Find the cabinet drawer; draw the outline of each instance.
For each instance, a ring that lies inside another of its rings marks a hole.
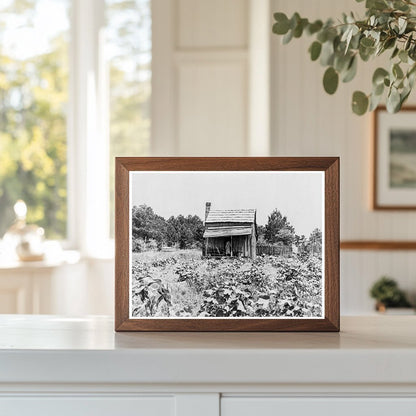
[[[175,412],[175,402],[173,397],[164,396],[146,397],[73,397],[66,396],[58,397],[50,397],[45,396],[41,397],[16,397],[0,398],[0,414],[10,416],[43,416],[48,415],[71,416],[117,416],[122,415],[145,416],[174,416]]]
[[[355,415],[378,416],[389,416],[393,415],[408,416],[416,416],[416,398],[308,398],[284,398],[262,397],[243,398],[241,397],[224,397],[221,401],[221,416],[285,416],[289,415],[294,416],[348,416]]]

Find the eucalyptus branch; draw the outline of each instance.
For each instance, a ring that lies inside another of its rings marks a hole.
[[[390,112],[398,112],[414,87],[416,74],[416,2],[409,0],[365,0],[366,18],[357,20],[352,13],[343,15],[336,26],[331,18],[325,22],[319,20],[312,22],[296,13],[290,19],[283,13],[275,13],[274,17],[276,22],[273,26],[273,32],[283,36],[283,44],[289,43],[293,38],[298,38],[307,33],[315,38],[309,49],[310,56],[313,61],[319,60],[320,64],[326,68],[323,78],[323,87],[328,94],[334,94],[338,87],[339,81],[348,82],[356,76],[358,60],[367,61],[385,53],[391,51],[390,60],[391,64],[388,68],[378,67],[373,75],[372,84],[372,91],[369,95],[357,90],[353,93],[352,108],[356,114],[361,115],[376,108],[385,94],[387,107]]]

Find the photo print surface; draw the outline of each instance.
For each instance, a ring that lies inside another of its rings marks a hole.
[[[259,171],[159,172],[130,172],[130,318],[324,318],[324,173],[319,171],[303,172]]]
[[[390,186],[393,188],[416,188],[416,130],[392,129],[390,132]]]

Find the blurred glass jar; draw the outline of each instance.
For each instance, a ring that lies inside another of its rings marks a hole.
[[[14,224],[8,229],[3,238],[3,244],[9,253],[14,253],[22,261],[39,261],[44,259],[44,229],[33,224],[27,226],[26,221],[27,207],[24,201],[18,200],[14,206],[14,210],[16,217]]]

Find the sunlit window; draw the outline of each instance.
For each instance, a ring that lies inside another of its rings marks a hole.
[[[48,238],[65,238],[67,219],[67,156],[66,113],[68,97],[68,74],[69,70],[68,55],[70,22],[69,17],[70,0],[1,0],[0,5],[0,238],[13,220],[13,206],[17,199],[23,199],[28,205],[28,221],[44,227]]]
[[[114,156],[144,156],[149,153],[150,131],[151,64],[151,0],[106,0],[107,36],[107,54],[109,67],[110,91],[110,199],[111,236],[113,234],[114,202]]]
[[[98,0],[93,2],[68,0],[0,0],[0,239],[14,219],[13,206],[18,199],[23,199],[28,207],[27,221],[44,227],[47,239],[67,240],[76,248],[87,236],[94,247],[94,227],[86,227],[77,233],[71,229],[85,216],[85,208],[88,201],[79,185],[86,181],[88,190],[108,189],[106,177],[110,185],[108,205],[102,207],[103,212],[110,212],[109,236],[113,237],[114,211],[114,156],[140,156],[149,154],[150,133],[151,61],[152,54],[151,27],[151,0]],[[91,85],[82,83],[96,79],[104,72],[108,82],[88,91],[90,102],[104,98],[98,111],[85,114],[74,103],[86,104],[82,92]],[[93,153],[95,144],[90,146],[84,141],[95,140],[91,125],[105,140],[105,130],[109,132],[108,151]],[[87,172],[97,168],[90,163],[92,157],[98,157],[102,164],[98,163],[99,171],[91,184]],[[81,60],[95,56],[96,51],[100,61],[83,65]],[[105,27],[105,42],[101,36],[103,22]],[[93,41],[82,44],[82,36]],[[105,11],[105,23],[98,18]],[[103,51],[107,62],[101,61]],[[107,222],[107,215],[103,215],[103,222]]]

